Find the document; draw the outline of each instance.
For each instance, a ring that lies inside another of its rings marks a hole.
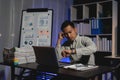
[[[98,68],[98,66],[94,65],[84,65],[80,63],[81,64],[75,64],[67,66],[64,66],[64,68],[69,69],[79,70],[82,71],[91,69]]]

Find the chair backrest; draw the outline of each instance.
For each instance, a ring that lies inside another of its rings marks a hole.
[[[77,60],[77,63],[88,64],[88,63],[90,56],[91,55],[82,55],[82,56],[78,62]]]

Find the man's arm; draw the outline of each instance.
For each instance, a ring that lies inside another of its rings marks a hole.
[[[58,36],[58,38],[56,46],[56,52],[58,56],[58,59],[61,59],[62,57],[62,55],[61,54],[64,49],[64,47],[61,47],[61,42],[63,38],[62,34],[64,33],[60,32]]]
[[[97,48],[94,42],[88,37],[83,37],[81,38],[81,42],[83,46],[84,47],[78,48],[75,49],[77,55],[90,55],[94,53],[95,51],[96,53]]]

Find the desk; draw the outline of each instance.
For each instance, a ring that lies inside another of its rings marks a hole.
[[[106,56],[105,58],[111,61],[111,66],[115,67],[114,68],[114,72],[113,70],[115,76],[117,79],[118,80],[120,79],[119,75],[120,73],[120,57],[116,56]]]
[[[105,56],[105,58],[117,60],[120,60],[120,55],[119,57],[117,56]]]
[[[98,75],[100,75],[104,73],[111,72],[113,69],[109,67],[101,66],[97,68],[84,71],[80,71],[69,69],[60,68],[56,68],[45,66],[41,66],[36,63],[30,63],[26,64],[21,64],[16,66],[10,65],[6,65],[11,67],[12,74],[14,74],[14,68],[16,67],[20,68],[33,70],[37,70],[45,72],[46,70],[46,72],[55,73],[59,75],[72,77],[77,78],[79,78],[83,80],[88,80],[90,78],[94,77]],[[12,80],[14,80],[14,75],[11,76]],[[7,64],[1,63],[0,64],[5,65]]]

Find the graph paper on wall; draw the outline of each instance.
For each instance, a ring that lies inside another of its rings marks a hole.
[[[27,10],[23,10],[22,15],[22,19],[21,30],[20,43],[20,47],[24,47],[39,46],[51,46],[52,38],[51,40],[52,30],[52,20],[53,10],[49,9],[31,9]]]

